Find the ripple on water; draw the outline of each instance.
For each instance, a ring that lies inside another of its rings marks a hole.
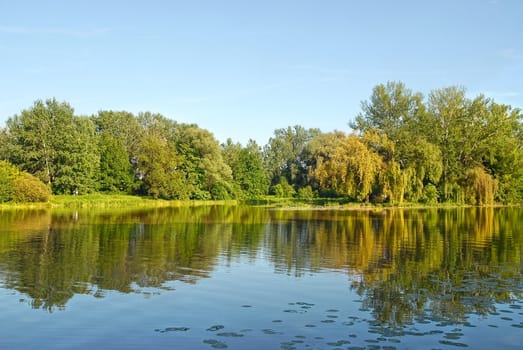
[[[351,342],[347,340],[339,340],[337,341],[333,342],[329,342],[326,344],[330,346],[334,346],[338,347],[343,346],[349,344],[351,344]]]
[[[515,313],[513,311],[504,309],[502,310],[500,310],[500,312],[505,313]]]
[[[190,328],[186,327],[166,327],[168,328],[160,329],[155,329],[155,332],[163,333],[170,332],[185,332],[190,330]]]
[[[219,333],[215,334],[218,336],[225,337],[242,337],[245,335],[240,333],[234,332],[221,332],[223,333]]]
[[[223,329],[225,327],[222,325],[214,325],[205,330],[213,332],[216,331]]]
[[[452,340],[457,340],[461,338],[464,334],[463,333],[455,332],[450,332],[445,334],[444,338]]]
[[[220,349],[224,349],[228,347],[226,343],[213,339],[205,339],[207,340],[203,340],[203,343],[210,345],[213,348]]]
[[[468,345],[463,343],[455,342],[448,340],[440,340],[439,343],[445,345],[459,347],[468,347]]]
[[[327,320],[322,320],[321,323],[335,323],[335,321],[331,319],[325,319]]]

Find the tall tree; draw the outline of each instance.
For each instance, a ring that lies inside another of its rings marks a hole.
[[[97,135],[98,145],[100,156],[100,170],[98,178],[98,189],[103,192],[110,192],[115,193],[122,192],[127,193],[131,191],[134,180],[134,175],[129,156],[122,141],[116,138],[108,132],[103,132]]]
[[[174,141],[178,151],[182,156],[181,167],[185,173],[186,180],[193,188],[191,197],[195,199],[226,199],[230,197],[233,190],[232,185],[232,171],[223,158],[221,149],[219,143],[209,131],[200,128],[194,124],[180,124],[176,129],[175,137]]]
[[[97,146],[94,135],[94,125],[89,119],[82,117],[76,117],[72,107],[66,102],[61,103],[54,99],[49,99],[45,101],[37,100],[32,107],[8,119],[7,124],[9,142],[11,146],[11,153],[8,158],[12,163],[33,174],[52,187],[54,193],[90,192],[95,189],[95,180],[99,162]]]
[[[429,94],[428,101],[428,113],[426,122],[424,125],[427,135],[434,144],[438,145],[442,153],[442,160],[443,166],[441,187],[443,200],[457,201],[461,196],[458,183],[459,178],[463,171],[463,167],[468,161],[467,146],[469,136],[468,132],[472,132],[471,128],[473,128],[472,120],[468,121],[468,111],[470,106],[470,102],[465,96],[465,89],[457,87],[450,87],[433,91]]]
[[[101,133],[106,132],[112,135],[117,140],[124,145],[126,151],[131,158],[136,152],[142,130],[137,117],[132,114],[132,113],[124,111],[99,111],[97,115],[93,116],[93,120],[96,126],[97,133]]]
[[[279,183],[282,177],[286,178],[287,182],[297,188],[303,187],[308,184],[308,172],[306,147],[311,139],[321,133],[319,129],[306,129],[298,124],[293,127],[282,128],[274,130],[274,136],[270,138],[264,150],[266,162],[266,166],[271,177],[271,181],[273,185]]]
[[[186,199],[190,197],[190,189],[184,181],[184,174],[181,168],[181,159],[172,140],[177,124],[161,115],[146,112],[140,114],[137,119],[141,128],[140,137],[136,147],[136,168],[140,191],[143,194],[151,195],[155,198],[176,199]]]
[[[225,162],[228,164],[232,171],[234,186],[237,187],[235,194],[240,197],[245,198],[253,198],[268,193],[268,178],[264,168],[263,160],[263,156],[260,148],[255,141],[250,140],[245,147],[238,143],[234,144],[230,138],[222,147]]]
[[[131,113],[123,111],[99,111],[98,114],[92,117],[95,124],[100,153],[100,163],[99,188],[101,191],[118,192],[132,192],[135,188],[135,176],[137,173],[137,158],[142,130],[137,118]]]
[[[441,175],[441,153],[437,146],[431,143],[427,138],[423,128],[427,116],[422,94],[413,92],[400,82],[390,82],[375,87],[369,101],[362,102],[362,111],[350,126],[361,134],[368,145],[382,156],[385,162],[381,175],[382,192],[391,200],[399,202],[406,198],[415,202],[424,196],[424,186],[437,184]]]

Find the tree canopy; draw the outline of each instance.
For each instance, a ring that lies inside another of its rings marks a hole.
[[[445,202],[480,205],[523,201],[523,116],[520,109],[500,104],[483,95],[470,98],[463,87],[448,87],[431,91],[427,96],[409,89],[401,82],[390,82],[375,86],[369,99],[361,103],[361,111],[350,124],[351,132],[334,131],[326,132],[297,125],[276,129],[265,146],[251,140],[244,146],[229,139],[220,145],[211,132],[194,124],[179,123],[159,114],[146,112],[137,115],[124,111],[101,111],[91,116],[78,116],[69,104],[52,99],[35,101],[31,107],[8,119],[5,128],[0,129],[0,160],[4,160],[0,196],[12,198],[14,184],[9,165],[24,173],[25,183],[38,180],[57,194],[98,192],[127,193],[169,199],[201,199],[256,198],[270,193],[283,197],[342,197],[353,201],[399,203],[406,201],[430,203]]]

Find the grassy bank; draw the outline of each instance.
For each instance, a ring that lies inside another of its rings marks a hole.
[[[345,198],[313,198],[309,199],[291,198],[283,198],[272,196],[265,196],[257,199],[247,200],[243,202],[249,205],[273,207],[287,209],[306,209],[310,208],[321,209],[361,210],[372,209],[413,209],[436,208],[458,208],[475,207],[467,204],[447,203],[437,203],[429,204],[408,202],[396,203],[375,203],[353,202]],[[523,206],[521,203],[507,204],[484,205],[480,207],[495,207],[518,206]]]
[[[154,199],[146,197],[127,195],[99,194],[79,195],[81,196],[65,195],[54,195],[48,203],[6,203],[0,204],[0,210],[15,209],[38,209],[61,208],[149,208],[172,207],[231,204],[229,205],[241,204],[279,208],[292,209],[307,209],[314,208],[352,210],[379,209],[394,208],[439,208],[470,207],[467,205],[462,205],[449,203],[431,204],[409,203],[405,202],[400,204],[380,203],[380,204],[352,202],[343,198],[314,198],[310,199],[288,198],[282,198],[271,196],[266,196],[255,199],[241,201],[233,200],[226,201],[202,200],[183,201],[179,200],[170,200]],[[522,204],[516,204],[513,206],[519,206]]]
[[[225,204],[237,204],[237,201],[191,201],[169,200],[155,199],[144,197],[126,195],[92,194],[75,196],[71,195],[54,195],[48,203],[8,203],[0,204],[0,209],[35,209],[58,208],[141,208],[167,207],[188,206]]]

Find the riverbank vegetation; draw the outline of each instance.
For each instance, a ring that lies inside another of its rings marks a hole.
[[[362,110],[350,125],[351,133],[339,131],[323,132],[318,129],[307,129],[299,125],[276,130],[266,145],[258,145],[254,140],[242,145],[229,140],[221,145],[209,131],[192,124],[179,123],[159,114],[146,112],[136,115],[123,111],[101,111],[91,116],[78,116],[68,103],[53,99],[36,101],[31,107],[8,119],[5,127],[0,132],[0,202],[47,202],[51,194],[130,194],[154,199],[177,200],[199,200],[260,199],[267,195],[310,201],[319,198],[335,198],[338,202],[379,203],[398,206],[405,202],[429,204],[447,203],[479,205],[523,202],[523,115],[519,109],[497,103],[485,96],[467,97],[464,89],[456,87],[434,90],[426,96],[412,91],[399,81],[375,86],[369,100],[362,102]]]

